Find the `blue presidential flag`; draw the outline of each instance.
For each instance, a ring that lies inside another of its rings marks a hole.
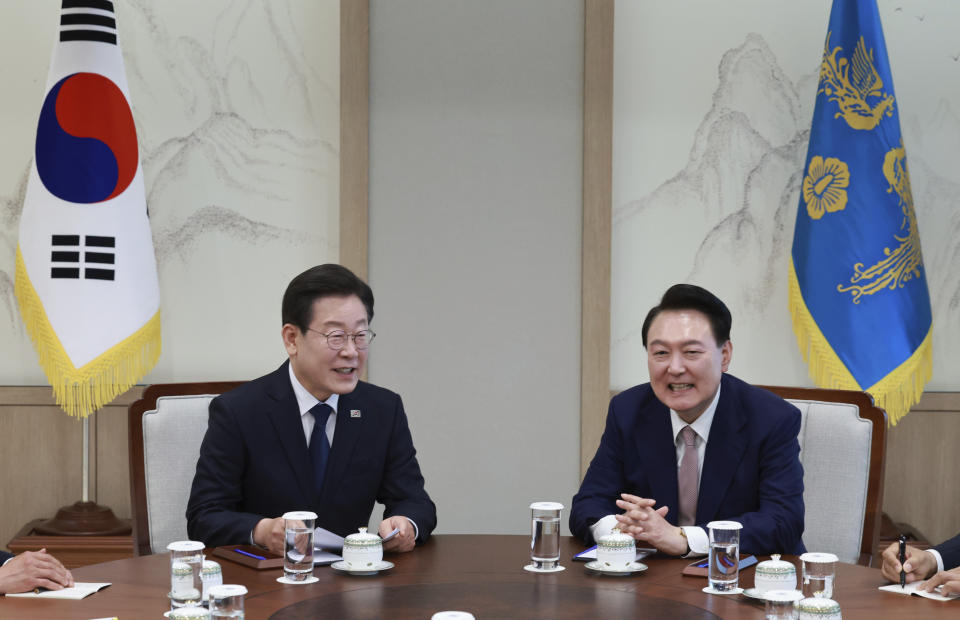
[[[60,406],[71,415],[86,417],[132,386],[155,365],[161,350],[161,334],[158,278],[146,206],[142,169],[121,52],[118,46],[114,6],[110,0],[63,0],[59,29],[38,122],[35,150],[21,217],[16,260],[15,292],[24,324],[35,345],[39,359]]]
[[[932,372],[932,321],[928,290],[896,99],[876,0],[834,0],[828,27],[796,222],[789,278],[789,303],[798,343],[817,386],[868,391],[894,424],[918,401]]]

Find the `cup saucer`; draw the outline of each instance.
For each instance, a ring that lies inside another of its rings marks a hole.
[[[388,561],[380,561],[362,569],[353,569],[348,566],[346,562],[341,560],[330,564],[331,568],[339,572],[344,572],[352,575],[365,576],[374,575],[381,571],[392,569],[395,565]]]
[[[716,590],[708,586],[702,589],[702,591],[709,594],[722,595],[733,595],[745,593],[743,589],[738,587],[722,591]]]
[[[766,600],[765,592],[757,589],[758,588],[747,588],[743,590],[742,594],[747,597],[759,600]]]
[[[598,561],[590,561],[585,566],[587,569],[597,573],[612,576],[625,576],[644,571],[648,568],[645,564],[638,562],[631,562],[625,567],[608,567]]]

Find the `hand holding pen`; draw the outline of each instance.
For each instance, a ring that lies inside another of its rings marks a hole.
[[[882,552],[882,564],[881,569],[883,576],[891,582],[898,583],[903,572],[904,585],[917,581],[921,581],[928,578],[937,572],[937,560],[932,554],[904,543],[903,554],[905,560],[901,561],[901,543],[893,542]]]

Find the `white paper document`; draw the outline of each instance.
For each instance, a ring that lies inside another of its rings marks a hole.
[[[917,581],[906,585],[902,589],[899,584],[891,584],[877,588],[882,591],[893,592],[899,594],[914,595],[941,601],[946,601],[960,598],[960,594],[955,594],[943,595],[938,592],[939,587],[933,592],[920,591],[918,588],[923,582]]]
[[[314,548],[320,550],[320,549],[333,550],[340,550],[343,548],[344,538],[323,528],[317,527],[315,529]]]
[[[90,583],[76,582],[73,587],[59,590],[48,590],[42,589],[38,592],[34,591],[19,593],[6,594],[7,597],[29,597],[78,600],[90,595],[106,587],[111,585],[111,583]]]

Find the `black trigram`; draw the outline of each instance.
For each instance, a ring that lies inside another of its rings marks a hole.
[[[84,236],[84,247],[80,246],[80,235],[52,235],[51,268],[51,277],[62,279],[79,279],[82,267],[84,279],[107,280],[114,280],[115,270],[113,266],[115,262],[115,237],[99,236],[88,235]]]
[[[117,41],[117,33],[113,2],[109,0],[62,0],[60,41],[96,41],[115,45]]]

